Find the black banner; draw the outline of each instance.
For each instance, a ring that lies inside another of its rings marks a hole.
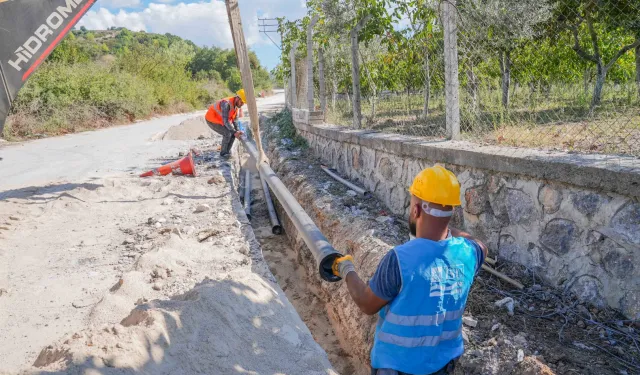
[[[0,0],[0,137],[12,102],[18,91],[37,67],[42,63],[55,47],[97,0]]]

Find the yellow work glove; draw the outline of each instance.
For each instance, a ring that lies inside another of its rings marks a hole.
[[[349,272],[355,272],[355,267],[353,263],[353,258],[350,254],[336,259],[333,264],[332,267],[333,274],[342,278],[345,279]]]

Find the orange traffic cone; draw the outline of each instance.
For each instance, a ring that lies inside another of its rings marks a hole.
[[[196,176],[196,171],[191,151],[187,156],[181,159],[168,164],[162,166],[158,168],[147,172],[140,175],[140,177],[145,177],[157,175],[166,175],[170,173],[175,173],[179,172],[183,175],[191,175]]]

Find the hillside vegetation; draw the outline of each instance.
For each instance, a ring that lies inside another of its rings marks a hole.
[[[68,133],[130,122],[153,115],[183,112],[204,108],[217,99],[231,94],[241,87],[241,81],[234,51],[217,48],[202,48],[189,41],[170,34],[162,35],[131,31],[123,28],[103,31],[91,31],[81,28],[70,33],[33,75],[18,94],[4,130],[4,137],[10,139],[20,139]],[[249,52],[256,91],[268,91],[272,88],[269,74],[261,65],[255,53]]]

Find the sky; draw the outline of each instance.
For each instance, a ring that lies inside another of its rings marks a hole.
[[[224,1],[218,0],[203,1],[155,0],[99,0],[77,24],[77,28],[83,26],[91,30],[104,30],[112,26],[125,27],[131,30],[163,34],[170,33],[192,41],[199,46],[215,46],[225,48],[234,48]],[[262,64],[270,70],[279,63],[280,51],[268,38],[259,31],[258,18],[266,18],[285,17],[291,20],[302,18],[306,13],[305,0],[239,0],[239,3],[245,36],[249,48],[256,52]],[[271,35],[276,42],[280,42],[278,35]]]

